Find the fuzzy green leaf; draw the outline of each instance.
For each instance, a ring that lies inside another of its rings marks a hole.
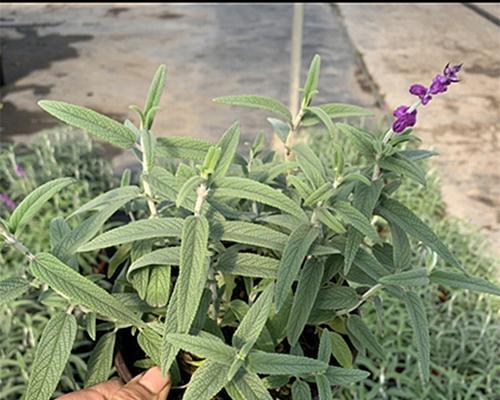
[[[234,198],[245,199],[265,204],[278,209],[304,220],[307,216],[297,203],[279,191],[266,185],[246,178],[232,177],[226,177],[218,180],[216,189],[213,192],[211,198],[217,199],[230,198]]]
[[[295,293],[291,311],[287,324],[287,335],[288,341],[291,346],[295,346],[307,322],[320,288],[322,278],[324,271],[324,263],[315,259],[311,259],[306,262],[302,270],[298,281],[298,285]]]
[[[180,237],[182,228],[183,220],[179,218],[151,218],[153,219],[142,220],[131,222],[124,226],[113,229],[100,235],[88,243],[78,248],[78,252],[85,252],[115,246],[122,244],[141,240],[158,238],[163,237]]]
[[[228,382],[227,377],[229,367],[211,360],[207,360],[198,368],[192,376],[185,393],[184,392],[183,400],[212,400],[222,389]]]
[[[222,272],[233,275],[261,278],[276,278],[279,264],[279,260],[272,258],[258,255],[251,253],[240,253],[236,251],[225,251],[221,257],[217,266],[217,269]]]
[[[146,102],[144,108],[143,113],[147,118],[145,126],[145,129],[149,130],[151,128],[158,105],[165,86],[166,76],[166,67],[162,63],[156,71],[150,86]]]
[[[281,309],[288,295],[290,289],[299,272],[301,266],[312,244],[319,235],[319,229],[308,224],[301,224],[293,231],[288,240],[284,249],[280,263],[277,276],[275,301],[277,312]]]
[[[278,375],[287,375],[300,376],[308,374],[325,372],[328,367],[327,363],[311,358],[279,353],[268,353],[257,351],[249,354],[248,357],[249,367],[255,372],[259,374]]]
[[[339,103],[328,103],[317,106],[320,108],[327,114],[330,119],[353,117],[373,116],[372,112],[364,108],[352,105]],[[301,123],[304,126],[311,126],[320,123],[320,120],[312,113],[306,112],[303,117]]]
[[[254,304],[250,308],[240,323],[232,338],[232,345],[240,349],[244,346],[246,348],[251,349],[261,334],[270,313],[273,299],[274,285],[270,284],[265,289]]]
[[[169,247],[156,250],[144,255],[132,262],[127,272],[127,278],[131,278],[134,273],[142,268],[152,265],[179,265],[180,261],[180,247],[176,246],[177,247]]]
[[[421,167],[414,162],[399,154],[400,155],[396,155],[384,158],[381,160],[379,162],[380,167],[400,175],[406,176],[425,186],[426,185],[425,172]]]
[[[114,297],[105,290],[85,277],[81,275],[52,255],[47,253],[41,253],[36,256],[31,265],[30,271],[36,278],[45,283],[71,301],[99,314],[118,321],[129,323],[136,326],[142,326],[143,324],[139,317],[124,306]]]
[[[8,223],[12,232],[16,232],[20,227],[30,221],[45,204],[45,203],[57,193],[69,185],[76,182],[76,180],[72,178],[58,178],[44,184],[37,188],[28,195],[23,200],[16,208],[10,217]]]
[[[177,300],[177,307],[178,333],[187,333],[195,317],[207,278],[207,248],[209,232],[208,220],[203,216],[190,216],[185,221],[182,230],[182,237],[180,253],[180,273],[176,284],[179,289]]]
[[[329,116],[322,108],[314,106],[305,108],[307,112],[311,113],[320,120],[327,129],[328,133],[332,136],[334,135],[334,126]]]
[[[77,329],[77,325],[75,317],[63,312],[56,314],[50,319],[42,333],[41,337],[36,349],[35,357],[32,367],[25,398],[31,400],[49,400],[54,392],[69,358],[76,335]]]
[[[23,278],[17,277],[13,277],[0,281],[0,305],[5,304],[19,297],[25,293],[29,288],[29,282]]]
[[[370,374],[369,372],[357,369],[343,368],[329,366],[325,374],[327,378],[331,385],[335,385],[344,386],[361,381],[367,378]]]
[[[421,377],[424,383],[428,383],[430,371],[430,347],[429,328],[424,305],[420,297],[416,293],[410,292],[405,293],[405,299],[406,307],[410,317],[410,321],[412,326],[414,339],[417,347]]]
[[[315,378],[316,385],[318,389],[318,392],[319,400],[333,400],[333,396],[330,383],[325,375],[317,375]]]
[[[234,160],[239,142],[240,134],[240,127],[238,122],[235,122],[224,134],[219,141],[217,145],[221,150],[221,154],[214,172],[213,171],[212,178],[215,179],[220,178],[226,175],[226,174]]]
[[[165,338],[165,340],[178,347],[184,350],[200,357],[209,359],[218,363],[230,366],[236,357],[236,350],[223,342],[220,338],[204,332],[202,336],[195,336],[184,334],[168,334]]]
[[[212,238],[220,240],[266,248],[279,251],[282,251],[287,241],[288,236],[273,229],[254,223],[239,221],[227,221],[217,224],[211,235]]]
[[[292,151],[296,156],[296,160],[309,181],[312,185],[316,189],[322,186],[326,181],[326,177],[327,175],[323,164],[310,147],[304,144],[298,144],[293,147]]]
[[[167,158],[178,158],[190,160],[203,160],[211,145],[211,143],[207,141],[195,138],[179,136],[171,136],[167,137],[160,137],[157,139],[156,150],[156,155]]]
[[[312,400],[312,397],[311,390],[309,386],[306,382],[300,380],[296,380],[293,384],[291,389],[292,399],[295,400]]]
[[[322,208],[318,208],[320,209],[316,209],[316,215],[319,221],[325,225],[331,230],[335,233],[345,233],[346,230],[341,221],[337,216],[334,216],[329,210]]]
[[[359,300],[356,292],[353,288],[346,286],[334,286],[332,287],[324,288],[319,291],[316,302],[314,308],[329,310],[338,310],[346,308],[350,308],[356,305]]]
[[[377,242],[381,241],[376,230],[371,224],[368,218],[364,214],[354,207],[347,202],[340,201],[335,203],[334,207],[335,211],[339,214],[346,224],[351,224],[356,230],[372,239],[373,241]]]
[[[376,212],[388,221],[397,225],[407,233],[419,240],[437,253],[445,261],[464,272],[463,268],[454,256],[432,230],[423,222],[410,210],[398,201],[387,198],[377,207]]]
[[[346,368],[352,368],[353,362],[353,357],[349,346],[343,337],[339,334],[335,332],[330,332],[330,336],[332,344],[332,353],[335,359],[337,360],[341,367]]]
[[[283,118],[288,122],[291,122],[292,117],[287,107],[280,102],[270,97],[265,96],[249,95],[238,95],[234,96],[226,96],[220,97],[213,99],[214,102],[231,105],[241,106],[248,107],[257,108],[272,112],[278,115]]]
[[[400,270],[407,268],[410,264],[411,260],[411,249],[409,241],[406,232],[396,225],[391,222],[389,225],[392,237],[393,249],[393,262],[396,268]]]
[[[349,138],[357,150],[364,156],[369,159],[375,158],[374,157],[375,152],[373,142],[374,137],[369,133],[356,127],[343,123],[336,123],[335,127],[339,129],[342,134]]]
[[[128,149],[134,146],[136,139],[135,134],[129,129],[120,123],[110,118],[95,111],[79,106],[59,101],[42,100],[37,103],[42,109],[67,124],[84,130],[95,137],[125,149]]]
[[[189,195],[194,193],[196,188],[200,186],[200,184],[204,183],[205,179],[200,176],[193,176],[187,180],[182,186],[179,191],[177,195],[176,202],[176,207],[181,207],[185,200]]]
[[[154,307],[162,307],[166,305],[170,296],[171,284],[171,268],[166,265],[160,266],[150,267],[150,273],[148,285],[146,291],[145,301],[150,305]]]
[[[417,268],[411,270],[385,276],[379,279],[379,283],[386,285],[395,285],[407,287],[421,286],[425,286],[429,284],[429,279],[427,275],[427,270],[424,268]]]
[[[272,400],[271,396],[267,390],[264,384],[257,374],[245,370],[241,370],[225,387],[232,400]]]
[[[85,381],[85,388],[108,380],[110,374],[113,362],[113,357],[116,335],[114,332],[110,332],[101,337],[91,352],[89,360],[87,364],[87,373]]]
[[[379,358],[383,359],[385,358],[384,349],[383,349],[374,335],[369,329],[358,315],[350,315],[347,321],[347,327],[349,334],[353,336],[355,340],[357,340],[365,346],[370,351]]]
[[[492,295],[500,296],[500,287],[483,279],[483,278],[468,276],[463,274],[441,270],[435,270],[430,275],[430,281],[437,284],[454,288],[467,289],[476,292],[494,294]]]

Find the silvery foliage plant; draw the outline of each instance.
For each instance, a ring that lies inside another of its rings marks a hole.
[[[499,295],[500,289],[481,278],[470,276],[451,252],[419,217],[393,197],[403,179],[412,179],[425,186],[425,173],[417,162],[435,153],[407,148],[407,143],[416,140],[409,127],[416,123],[416,109],[455,82],[460,67],[447,67],[428,88],[414,84],[409,92],[419,97],[415,104],[396,108],[394,125],[384,134],[373,133],[335,120],[369,115],[359,107],[336,103],[314,105],[321,61],[317,55],[312,61],[303,90],[300,111],[294,116],[281,102],[265,96],[230,96],[214,99],[218,103],[257,108],[269,112],[272,129],[282,143],[283,152],[266,150],[263,137],[258,136],[247,154],[239,154],[240,127],[235,122],[215,144],[188,137],[154,136],[152,126],[165,83],[165,66],[161,66],[155,74],[144,108],[132,106],[139,116],[139,127],[126,120],[123,124],[91,110],[59,101],[40,100],[40,108],[66,123],[136,155],[142,166],[139,185],[133,185],[125,173],[120,186],[101,194],[67,216],[55,218],[50,225],[51,249],[36,255],[23,245],[23,230],[57,192],[71,190],[72,178],[58,178],[42,185],[26,197],[0,225],[3,241],[26,255],[26,273],[0,282],[1,303],[20,296],[29,289],[52,293],[60,298],[60,311],[54,314],[39,339],[26,397],[30,400],[49,400],[69,359],[78,329],[85,330],[96,343],[89,358],[86,386],[107,380],[113,370],[113,359],[116,349],[116,332],[127,329],[145,354],[135,365],[160,365],[164,373],[169,372],[183,400],[223,398],[254,400],[280,398],[329,400],[341,386],[363,381],[370,374],[355,367],[356,353],[383,360],[386,351],[379,339],[363,322],[362,305],[373,301],[382,318],[381,290],[405,303],[415,339],[421,380],[429,381],[431,352],[424,304],[414,289],[438,285]],[[320,126],[348,137],[360,154],[361,165],[346,165],[341,148],[332,143],[335,154],[333,166],[296,137],[301,127]],[[409,236],[419,241],[443,260],[443,267],[429,269],[412,266]],[[104,275],[83,268],[81,261],[89,258],[105,264]]]

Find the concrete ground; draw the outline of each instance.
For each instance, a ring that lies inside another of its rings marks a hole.
[[[435,97],[430,104],[419,109],[416,134],[423,139],[424,146],[433,146],[441,155],[433,159],[442,176],[444,200],[447,204],[449,213],[460,217],[479,227],[492,241],[496,251],[500,253],[500,29],[498,25],[470,9],[458,4],[372,4],[340,4],[339,8],[354,44],[360,52],[371,76],[390,110],[401,104],[407,104],[414,101],[406,89],[413,83],[429,84],[432,79],[448,62],[464,64],[460,83],[454,85],[445,93]],[[500,15],[500,5],[474,3],[494,15]]]
[[[160,135],[188,135],[216,140],[235,119],[241,120],[243,137],[249,141],[261,129],[269,130],[262,112],[213,104],[210,99],[219,95],[253,93],[274,96],[286,103],[288,94],[289,62],[292,6],[288,4],[138,4],[76,5],[46,4],[32,5],[2,4],[0,18],[1,44],[7,85],[1,88],[1,139],[29,140],[31,133],[54,125],[55,121],[37,108],[36,101],[42,98],[63,100],[93,108],[121,120],[134,116],[127,108],[130,104],[142,105],[151,77],[159,63],[166,63],[168,71],[167,89],[154,128]],[[325,4],[305,4],[303,71],[315,52],[322,55],[322,71],[318,101],[348,102],[376,109],[381,99],[388,110],[412,100],[406,89],[414,82],[427,84],[447,62],[464,63],[463,81],[419,111],[416,134],[424,140],[424,146],[436,148],[442,154],[434,161],[442,176],[444,196],[451,214],[462,217],[480,227],[500,250],[500,152],[498,143],[500,118],[500,28],[496,22],[500,14],[498,5],[473,4],[488,12],[489,18],[461,4],[340,4],[336,6]],[[131,160],[120,155],[115,161],[122,166]]]

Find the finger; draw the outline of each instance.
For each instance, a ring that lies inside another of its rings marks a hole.
[[[112,398],[114,394],[120,390],[123,386],[123,383],[117,379],[113,379],[108,381],[91,387],[80,391],[68,394],[58,398],[57,400],[108,400]]]
[[[111,400],[158,400],[158,396],[163,393],[166,388],[170,389],[170,376],[164,377],[163,376],[159,367],[153,367],[137,379],[134,379],[121,388],[118,392],[115,393]]]

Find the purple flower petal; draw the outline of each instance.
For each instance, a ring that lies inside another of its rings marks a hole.
[[[398,107],[393,111],[393,116],[397,117],[397,118],[402,116],[407,113],[405,112],[408,110],[408,106],[402,105]]]
[[[425,96],[427,92],[427,88],[424,86],[420,84],[414,84],[410,87],[409,91],[411,94],[419,96],[419,97],[424,96]]]
[[[27,176],[26,172],[20,164],[16,164],[15,171],[17,176],[21,178],[26,178]]]
[[[392,126],[392,130],[397,133],[401,133],[402,132],[407,128],[415,125],[416,123],[416,117],[417,111],[415,110],[410,113],[405,113],[397,117]]]
[[[16,208],[16,204],[8,195],[4,193],[0,193],[0,199],[10,210],[14,210]]]

